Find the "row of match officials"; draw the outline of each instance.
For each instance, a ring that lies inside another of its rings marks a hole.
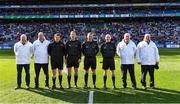
[[[58,72],[59,86],[58,88],[63,89],[62,82],[63,73],[62,72],[64,63],[66,64],[67,70],[67,78],[68,88],[71,88],[71,84],[72,68],[74,69],[74,87],[78,87],[78,71],[79,65],[81,61],[81,55],[83,52],[84,58],[84,88],[88,88],[88,76],[90,68],[92,72],[93,87],[96,88],[96,71],[97,61],[96,56],[99,51],[99,47],[97,42],[93,41],[93,33],[91,32],[87,33],[87,38],[83,44],[77,39],[77,35],[75,31],[70,31],[70,38],[65,45],[62,41],[62,37],[60,33],[56,33],[54,36],[54,41],[50,43],[50,41],[46,40],[45,36],[43,32],[38,32],[38,39],[33,42],[33,44],[28,41],[26,34],[21,34],[19,42],[15,43],[14,48],[14,52],[16,57],[17,77],[17,85],[15,89],[21,89],[21,79],[23,67],[26,74],[25,78],[26,84],[26,89],[29,89],[30,81],[30,66],[31,56],[34,55],[34,59],[35,79],[34,77],[35,85],[35,89],[39,88],[39,77],[41,68],[43,69],[45,77],[45,88],[50,90],[49,83],[49,73],[48,69],[49,57],[52,70],[52,83],[53,81],[52,89],[56,89],[56,76]],[[136,83],[134,67],[134,58],[136,53],[137,64],[141,65],[141,70],[142,74],[141,79],[142,88],[146,90],[146,76],[149,71],[150,78],[150,88],[154,88],[154,70],[159,68],[158,64],[160,59],[158,49],[155,43],[151,39],[151,34],[145,34],[143,40],[136,46],[134,42],[132,41],[129,33],[125,33],[123,38],[121,42],[119,42],[117,46],[111,41],[111,35],[106,33],[105,38],[105,42],[101,46],[100,51],[102,55],[103,59],[102,69],[104,69],[104,74],[103,78],[104,84],[103,88],[107,88],[106,84],[107,76],[107,72],[109,68],[111,72],[112,78],[113,88],[116,88],[115,79],[115,57],[116,53],[121,58],[120,67],[122,75],[122,88],[127,88],[127,72],[129,72],[130,77],[132,84],[132,88],[136,90]]]

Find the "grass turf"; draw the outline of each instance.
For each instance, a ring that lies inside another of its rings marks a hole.
[[[99,62],[103,60],[102,59],[101,55],[97,55],[97,87],[100,89],[92,89],[92,83],[91,72],[89,78],[89,82],[90,89],[83,89],[83,59],[81,62],[79,70],[79,77],[78,84],[79,88],[66,89],[62,90],[57,90],[59,89],[53,91],[44,89],[44,78],[43,71],[41,71],[40,76],[40,89],[33,89],[34,85],[34,71],[33,58],[32,60],[30,70],[31,79],[30,90],[21,89],[19,90],[13,90],[16,85],[16,68],[14,55],[12,50],[0,50],[0,103],[88,103],[89,91],[94,90],[94,103],[132,103],[130,102],[139,103],[180,103],[180,49],[160,49],[160,55],[161,59],[160,64],[160,69],[155,72],[155,83],[156,89],[152,89],[142,90],[141,87],[140,80],[141,76],[140,65],[135,64],[135,73],[137,84],[138,90],[131,90],[131,82],[128,74],[127,82],[129,87],[126,89],[121,89],[121,84],[120,61],[116,55],[116,68],[115,72],[116,76],[116,84],[118,88],[114,90],[111,89],[112,83],[111,78],[111,74],[112,73],[108,72],[108,76],[107,83],[108,89],[106,90],[102,89],[103,85],[103,75],[102,64]],[[63,76],[63,86],[67,88],[67,81],[65,73]],[[25,88],[25,75],[23,70],[22,83],[22,87]],[[51,77],[52,73],[49,65],[50,85],[52,85]],[[149,85],[149,76],[147,76],[147,85]],[[72,86],[73,84],[73,77],[72,79]],[[58,86],[58,79],[57,84]]]

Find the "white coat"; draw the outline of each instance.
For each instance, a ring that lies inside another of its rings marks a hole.
[[[15,43],[14,47],[14,51],[16,58],[16,64],[30,64],[31,56],[33,52],[33,48],[32,43],[29,42],[29,41],[24,44],[24,46],[20,41],[16,43]]]
[[[121,64],[134,64],[134,55],[136,51],[136,45],[135,44],[131,39],[127,45],[124,41],[123,39],[122,41],[118,43],[117,47],[116,52],[121,58]]]
[[[51,43],[47,40],[44,40],[42,43],[40,40],[36,40],[35,42],[34,40],[33,46],[34,60],[35,63],[43,64],[47,64],[49,60],[47,59],[49,59],[48,56],[48,45]]]
[[[158,63],[160,59],[159,55],[159,52],[157,47],[155,43],[152,41],[150,41],[149,45],[147,42],[143,41],[142,41],[138,44],[137,49],[136,56],[138,64],[139,63],[141,63],[141,65],[155,65],[157,61]]]

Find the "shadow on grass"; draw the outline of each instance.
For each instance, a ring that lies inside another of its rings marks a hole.
[[[80,88],[64,89],[62,89],[48,90],[41,88],[37,88],[39,89],[33,89],[27,90],[47,97],[53,98],[60,101],[63,101],[71,103],[87,103],[88,99],[88,95],[89,95],[88,91],[84,90]],[[41,103],[41,102],[42,101],[38,102]]]
[[[107,90],[95,90],[94,97],[94,101],[97,103],[104,103],[102,102],[111,103],[180,103],[180,91],[171,90],[169,89],[157,88],[155,89],[149,89],[145,90],[141,89],[134,90],[130,89],[125,89]]]
[[[85,89],[81,88],[77,89],[76,88],[60,90],[46,90],[41,88],[39,89],[30,89],[29,91],[42,95],[48,97],[71,103],[88,103],[89,91],[94,91],[94,103],[180,103],[180,91],[178,91],[167,89],[160,88],[143,90],[144,89],[141,89],[133,90],[129,88],[125,89],[114,89],[116,90],[110,89]]]

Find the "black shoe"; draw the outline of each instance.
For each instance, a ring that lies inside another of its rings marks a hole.
[[[93,85],[93,88],[96,89],[97,88],[96,85]]]
[[[50,89],[49,86],[45,86],[45,89],[49,90]]]
[[[69,86],[66,88],[71,89],[71,85],[67,85]]]
[[[37,89],[40,87],[35,85],[35,87],[33,88]]]
[[[82,88],[87,89],[88,88],[87,85],[83,85],[85,86]]]
[[[63,87],[64,86],[60,85],[60,89],[63,89]]]
[[[56,86],[54,84],[52,87],[52,90],[56,89]]]
[[[78,88],[78,86],[76,85],[73,87]]]
[[[112,89],[116,89],[116,86],[114,85],[113,84]]]
[[[138,89],[136,87],[132,87],[133,91],[134,90]]]
[[[155,89],[155,87],[153,86],[149,87],[152,89]]]
[[[17,86],[16,85],[15,90],[20,89],[21,89],[21,86]]]
[[[26,90],[29,90],[30,88],[27,84],[26,86]]]
[[[127,88],[125,87],[127,86],[122,86],[123,89]]]
[[[106,84],[105,86],[104,84],[103,89],[107,89]]]
[[[142,89],[146,90],[146,86],[142,86]]]

